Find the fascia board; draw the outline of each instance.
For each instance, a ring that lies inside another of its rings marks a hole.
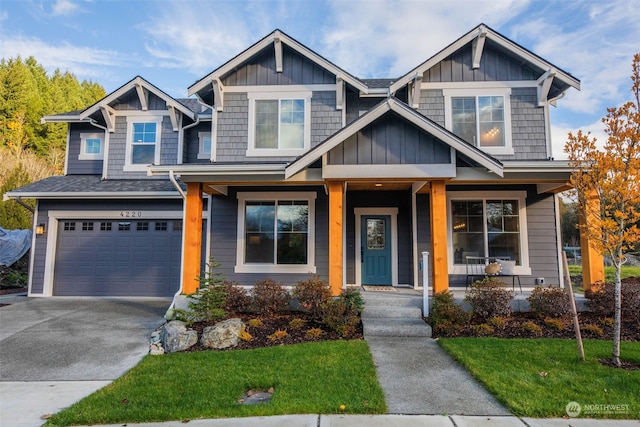
[[[174,199],[181,198],[180,194],[175,190],[170,192],[8,192],[4,194],[3,199],[4,201],[15,198],[40,199],[128,199]]]
[[[283,175],[285,170],[285,164],[272,164],[270,165],[182,165],[160,166],[152,166],[148,167],[147,174],[149,176],[165,175],[172,171],[175,175],[189,176],[200,175],[227,175],[231,174],[246,175],[263,175],[267,174],[278,175]]]
[[[248,60],[273,43],[276,38],[277,38],[302,55],[321,66],[362,92],[367,93],[368,87],[358,79],[304,46],[293,39],[281,31],[276,30],[247,49],[220,67],[210,73],[192,85],[188,89],[188,96],[194,95],[211,84],[214,79],[221,78],[236,67]]]
[[[79,114],[77,115],[59,115],[43,116],[41,119],[41,124],[50,123],[77,123],[86,122],[86,120],[81,119]]]

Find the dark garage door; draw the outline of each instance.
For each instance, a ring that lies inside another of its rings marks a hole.
[[[178,290],[180,278],[180,265],[182,220],[129,220],[125,221],[109,220],[60,220],[58,226],[58,231],[53,294],[60,296],[171,296]]]

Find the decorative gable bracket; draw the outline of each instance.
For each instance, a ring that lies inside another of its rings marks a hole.
[[[139,99],[141,104],[141,109],[144,111],[148,111],[148,96],[149,92],[142,85],[138,78],[134,85]]]
[[[411,100],[410,101],[412,108],[417,109],[419,108],[419,104],[421,87],[423,77],[423,73],[417,73],[413,79],[412,85],[412,89],[410,91]]]
[[[280,34],[277,30],[274,39],[275,60],[276,62],[276,73],[283,73],[283,61],[282,44]]]
[[[477,70],[480,66],[480,63],[482,55],[487,34],[487,30],[485,26],[480,26],[479,31],[477,37],[473,40],[472,44],[473,58],[472,68]]]
[[[342,77],[337,75],[336,80],[336,109],[341,111],[344,107],[344,81]]]
[[[111,133],[115,131],[115,112],[112,108],[107,105],[102,105],[104,106],[100,106],[100,110],[105,121],[106,126],[107,130]]]
[[[217,111],[223,111],[224,99],[224,87],[219,78],[215,76],[212,80],[212,84],[214,95],[214,104]]]
[[[182,116],[179,113],[174,104],[168,103],[166,103],[172,125],[173,131],[179,131],[182,120]]]
[[[537,90],[538,106],[541,107],[545,105],[553,80],[556,75],[555,71],[549,68],[537,81]],[[556,105],[552,101],[552,105]]]

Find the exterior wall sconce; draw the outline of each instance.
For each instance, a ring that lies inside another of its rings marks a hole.
[[[38,224],[35,228],[35,231],[36,235],[43,235],[45,232],[45,225],[44,223],[40,223],[42,224]]]

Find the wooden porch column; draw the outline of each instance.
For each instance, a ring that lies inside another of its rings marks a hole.
[[[582,263],[583,289],[585,290],[590,289],[591,285],[599,281],[604,283],[604,260],[603,255],[596,251],[592,241],[582,227],[588,223],[590,216],[599,211],[598,205],[599,201],[596,194],[591,194],[586,201],[586,209],[578,215],[581,226],[580,231],[580,239]]]
[[[184,225],[183,252],[183,263],[182,290],[184,294],[194,294],[199,289],[199,283],[201,260],[202,228],[202,183],[191,182],[187,184],[187,192]]]
[[[329,198],[329,283],[331,294],[336,297],[341,294],[343,282],[343,205],[344,183],[339,181],[329,181],[327,185]]]
[[[446,193],[445,182],[441,180],[431,182],[430,209],[431,207],[431,227],[433,275],[433,279],[432,284],[434,293],[449,291],[448,251],[447,212]]]

